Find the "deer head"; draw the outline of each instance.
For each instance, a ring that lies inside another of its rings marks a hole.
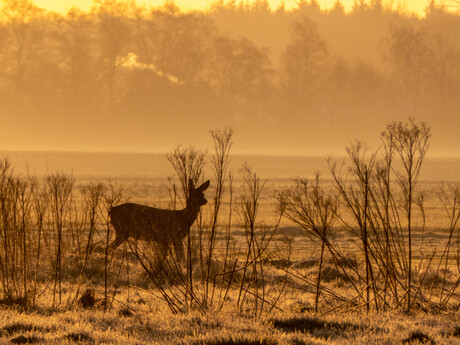
[[[207,204],[207,200],[204,196],[204,191],[208,188],[210,184],[209,180],[205,182],[200,186],[197,188],[194,187],[194,183],[191,179],[189,182],[189,201],[191,205],[200,207]]]

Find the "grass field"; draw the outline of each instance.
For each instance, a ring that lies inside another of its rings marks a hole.
[[[458,315],[415,313],[409,315],[394,311],[386,313],[374,313],[366,314],[360,311],[315,316],[304,307],[309,298],[308,294],[287,292],[279,306],[283,311],[275,311],[256,319],[247,317],[230,308],[218,311],[211,310],[205,315],[193,312],[177,315],[173,315],[162,302],[143,289],[132,288],[130,292],[130,302],[126,300],[127,292],[122,289],[119,296],[120,302],[115,304],[113,309],[106,313],[99,305],[100,301],[96,293],[96,307],[85,309],[81,307],[56,309],[40,308],[28,312],[12,308],[3,309],[0,318],[0,342],[5,343],[27,343],[60,344],[87,343],[92,344],[294,344],[400,344],[411,343],[408,339],[421,339],[422,343],[435,344],[457,344],[460,340],[460,321]]]
[[[319,245],[299,228],[283,218],[264,257],[264,298],[266,302],[262,312],[259,304],[257,317],[254,316],[254,299],[248,298],[242,305],[236,306],[239,284],[232,285],[225,300],[221,297],[225,290],[218,286],[217,303],[213,303],[205,313],[195,310],[174,314],[128,247],[118,249],[111,254],[109,280],[110,308],[104,311],[104,254],[96,251],[92,253],[80,287],[78,278],[82,265],[85,250],[67,247],[62,264],[64,269],[61,302],[53,308],[52,270],[45,263],[53,257],[53,243],[51,228],[48,235],[49,246],[41,258],[43,266],[37,288],[39,292],[34,306],[14,305],[11,300],[4,301],[0,318],[0,341],[6,343],[72,344],[77,343],[100,344],[336,344],[403,344],[420,339],[421,343],[456,344],[460,341],[460,319],[455,310],[459,300],[456,294],[448,312],[432,312],[417,309],[408,314],[402,309],[366,312],[364,308],[352,303],[354,296],[350,283],[331,258],[327,255],[322,271],[323,293],[318,314],[314,314],[315,278],[318,271]],[[131,201],[167,207],[167,192],[160,193],[164,197],[154,202],[146,200],[157,187],[125,181],[123,189],[131,192]],[[359,242],[343,228],[336,233],[335,243],[354,260],[356,267],[363,265]],[[443,247],[447,240],[445,224],[440,224],[425,230],[423,237],[425,251]],[[267,190],[261,200],[260,224],[272,225],[276,219],[271,191]],[[246,239],[245,231],[236,220],[231,232],[231,242],[236,256],[244,256]],[[443,223],[442,209],[438,201],[432,196],[427,203],[427,217]],[[215,261],[221,258],[225,249],[225,234],[222,230],[217,239]],[[87,307],[74,301],[78,288],[80,299],[86,292],[96,300]],[[458,274],[458,266],[452,255],[447,280],[452,284]],[[100,223],[93,238],[96,243],[103,243],[105,231]],[[419,248],[422,237],[419,228],[414,235],[414,245]],[[222,220],[228,216],[228,202],[223,205]],[[75,191],[74,203],[79,204],[83,201]],[[89,232],[86,226],[81,229],[83,238]],[[196,289],[200,290],[200,277],[196,277]],[[430,289],[430,279],[424,285],[425,291]],[[203,217],[207,216],[208,209],[203,209]],[[416,252],[415,260],[420,263],[420,258]],[[70,246],[71,239],[69,235],[66,240]]]
[[[232,130],[212,131],[215,151],[205,171],[205,153],[192,147],[178,148],[166,156],[174,169],[176,177],[151,179],[124,176],[112,181],[88,178],[78,181],[72,175],[60,172],[46,174],[43,178],[16,173],[9,159],[0,160],[0,285],[1,289],[0,340],[6,343],[183,344],[370,344],[459,344],[460,272],[460,185],[454,180],[441,183],[419,178],[423,162],[430,128],[411,119],[406,123],[392,123],[387,126],[385,155],[370,154],[359,141],[347,148],[349,161],[340,166],[337,160],[328,160],[330,176],[309,175],[308,179],[289,179],[284,176],[269,180],[261,179],[253,167],[245,164],[236,172],[228,169]],[[131,237],[116,249],[109,247],[115,236],[110,217],[112,207],[129,201],[170,211],[154,209],[120,216],[120,224],[128,224]],[[202,190],[198,187],[206,176],[211,180],[211,188]]]

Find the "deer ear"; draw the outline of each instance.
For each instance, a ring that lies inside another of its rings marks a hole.
[[[208,180],[205,182],[199,187],[197,189],[204,192],[207,188],[208,190],[208,188],[210,184],[210,180]]]

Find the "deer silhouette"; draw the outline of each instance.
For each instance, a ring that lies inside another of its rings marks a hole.
[[[165,256],[168,252],[168,247],[172,244],[177,257],[180,259],[184,258],[183,244],[182,243],[188,232],[198,215],[201,206],[205,205],[207,201],[204,196],[204,191],[210,186],[210,180],[207,181],[197,188],[195,188],[193,183],[190,179],[188,188],[189,196],[187,202],[187,206],[181,210],[175,210],[161,209],[133,203],[126,203],[111,208],[109,212],[110,221],[116,233],[116,238],[110,245],[111,250],[115,249],[130,238],[158,244],[160,249]]]

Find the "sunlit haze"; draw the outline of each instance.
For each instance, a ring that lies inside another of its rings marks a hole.
[[[40,7],[53,11],[65,13],[72,7],[77,7],[83,10],[89,10],[93,4],[93,0],[37,0],[33,2]],[[395,8],[399,8],[409,12],[413,12],[420,15],[424,13],[424,11],[430,0],[397,0],[395,1],[383,1],[383,3]],[[214,2],[211,0],[177,0],[173,2],[184,10],[202,10],[207,8]],[[268,0],[269,3],[272,9],[277,9],[283,2],[286,9],[291,9],[297,6],[297,0]],[[161,6],[166,1],[158,0],[137,0],[135,1],[138,5],[143,4],[149,6]],[[318,0],[318,2],[322,8],[330,8],[337,0]],[[353,0],[341,0],[342,3],[346,9],[350,9],[355,1]],[[240,1],[236,1],[238,4]]]
[[[0,343],[39,343],[53,345],[80,343],[121,345],[330,344],[460,344],[460,125],[460,0],[0,0]]]
[[[233,128],[234,152],[270,155],[312,155],[343,154],[347,145],[358,139],[372,148],[380,147],[382,130],[391,122],[412,117],[431,126],[430,154],[441,156],[460,156],[460,142],[458,138],[460,99],[460,7],[447,9],[442,1],[414,0],[243,0],[175,0],[175,7],[163,0],[0,0],[2,11],[0,44],[0,150],[26,150],[85,151],[162,153],[180,145],[212,149],[213,145],[209,132],[213,129]],[[77,6],[82,11],[69,11]]]

